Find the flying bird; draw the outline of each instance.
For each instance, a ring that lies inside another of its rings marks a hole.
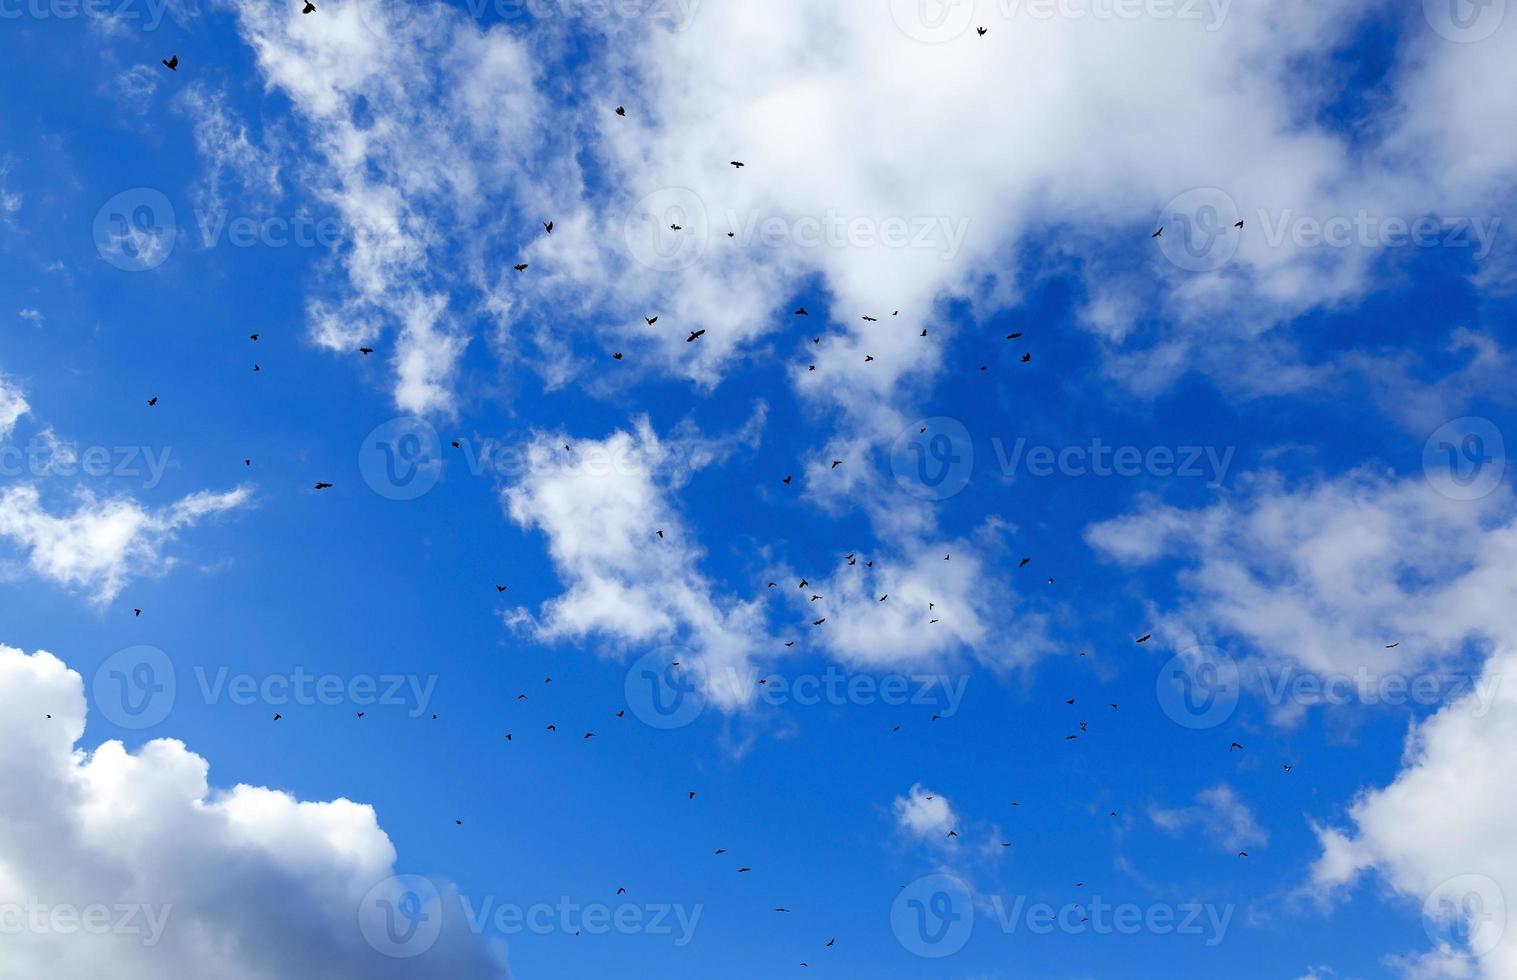
[[[554,221],[549,221],[544,223],[544,227],[547,234],[551,234],[553,230],[554,226]]]
[[[691,332],[687,339],[686,343],[692,343],[704,335],[706,331],[703,329]]]
[[[162,60],[162,64],[170,70],[177,71],[177,67],[179,62],[177,55],[171,55],[170,59]]]
[[[309,14],[315,12],[317,8],[314,3],[310,2],[310,0],[306,0],[302,10],[302,14]]]
[[[314,486],[314,490],[323,490],[331,488],[334,484],[327,482],[317,482]]]
[[[526,263],[521,263],[514,266],[513,267],[515,271],[522,272],[526,270],[530,266]]]
[[[1151,238],[1156,239],[1161,237],[1165,229],[1163,225],[1151,235]]]
[[[623,106],[618,106],[615,111],[618,116],[625,117],[627,112]]]
[[[1150,632],[1136,639],[1135,642],[1139,644],[1145,643],[1151,639],[1152,635]]]
[[[977,32],[978,36],[985,36],[988,32],[988,28],[982,26],[977,28]]]
[[[735,161],[730,161],[731,165],[736,169],[741,169],[746,165],[743,162],[734,160]]]

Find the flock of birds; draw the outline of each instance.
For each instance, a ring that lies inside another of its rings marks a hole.
[[[928,625],[939,623],[941,615],[936,602],[927,602]],[[1078,730],[1065,736],[1065,742],[1072,742],[1089,731],[1089,722],[1078,720]],[[169,71],[178,71],[179,56],[172,55],[161,62]],[[697,343],[706,333],[706,329],[694,329],[686,338],[687,343]],[[335,484],[327,481],[317,481],[312,488],[316,491],[330,490]],[[309,0],[303,0],[302,14],[312,14],[318,8]],[[857,554],[847,554],[843,559],[849,567],[859,565]],[[809,311],[804,305],[793,310],[793,317],[810,317]],[[1228,753],[1244,751],[1244,745],[1232,740],[1227,749]],[[553,235],[555,225],[551,219],[542,223],[545,234]],[[518,273],[526,273],[530,264],[520,261],[512,267]],[[811,620],[811,625],[818,628],[827,623],[827,617],[823,615]],[[659,315],[643,316],[649,328],[659,323]],[[1135,638],[1135,644],[1145,644],[1153,638],[1150,632]],[[809,603],[825,602],[825,596],[812,592],[809,596]],[[598,737],[597,731],[586,729],[580,739],[587,740]],[[371,346],[358,347],[358,354],[367,356],[375,352]],[[802,577],[796,586],[804,591],[810,588],[809,579]],[[1019,340],[1024,336],[1021,331],[1006,334],[1007,341]],[[614,111],[616,116],[625,118],[628,114],[625,106],[617,106]],[[734,160],[728,162],[736,171],[745,168],[746,162]],[[1025,364],[1032,361],[1032,352],[1022,352],[1019,361]],[[677,222],[668,226],[671,233],[677,234],[685,230]],[[753,867],[744,865],[737,868],[735,873],[746,874],[753,872]],[[871,315],[861,315],[862,322],[877,323],[880,319]],[[844,464],[844,460],[833,459],[828,469],[835,470]],[[1022,557],[1017,568],[1026,568],[1033,560],[1029,557]],[[837,941],[836,937],[830,937],[821,948],[833,948]],[[1165,229],[1162,225],[1150,237],[1157,240],[1163,236]],[[947,839],[956,840],[960,836],[955,828],[947,832]],[[775,906],[775,913],[790,913],[789,906]],[[610,355],[617,361],[624,361],[624,354],[618,350]],[[656,529],[653,533],[660,541],[665,539],[664,529]],[[546,724],[546,733],[557,733],[557,724]],[[698,792],[689,789],[686,801],[695,801]],[[786,474],[781,481],[784,485],[792,484],[793,474]],[[626,886],[617,886],[615,896],[626,895]],[[715,857],[726,854],[728,849],[719,847],[714,850]],[[157,406],[159,399],[156,395],[148,399],[148,406]],[[509,586],[495,583],[497,593],[504,593]],[[1065,706],[1074,706],[1078,699],[1072,697],[1065,699]],[[887,593],[878,597],[877,602],[884,604],[891,596]],[[989,32],[986,27],[978,27],[977,35],[983,37]],[[617,719],[625,718],[626,708],[614,712]],[[516,734],[507,731],[504,741],[513,742]],[[528,695],[524,692],[517,695],[516,701],[528,701]],[[1012,841],[999,841],[1001,848],[1011,848]],[[1282,766],[1285,773],[1293,772],[1293,766],[1287,763]],[[812,340],[813,345],[820,345],[823,337],[815,336]],[[276,712],[272,719],[277,722],[283,719],[283,714]],[[1118,711],[1118,703],[1107,703],[1111,711]],[[863,566],[874,568],[874,560],[865,560]],[[768,581],[767,588],[778,588],[778,582]],[[454,818],[454,826],[463,826],[462,818]],[[253,333],[249,339],[255,343],[261,334]],[[873,362],[875,357],[865,354],[865,363]],[[930,721],[941,721],[941,715],[933,714]],[[1238,858],[1249,857],[1246,851],[1238,851]],[[1233,227],[1241,229],[1245,223],[1240,219]],[[786,648],[795,646],[795,640],[784,642]],[[1009,806],[1022,807],[1021,801],[1012,801]],[[925,328],[920,331],[920,337],[927,337],[929,332]],[[901,732],[901,725],[894,725],[891,732]],[[762,685],[768,682],[763,678],[757,678],[756,683]],[[261,372],[261,367],[255,362],[252,370]],[[455,448],[461,447],[461,442],[455,441],[450,444]],[[680,661],[673,661],[669,666],[679,668]],[[815,363],[808,365],[808,371],[816,371]],[[543,684],[552,684],[552,677],[546,677]],[[366,713],[358,710],[355,715],[361,719]],[[252,459],[244,459],[244,464],[251,467]],[[134,609],[134,615],[141,616],[142,609]],[[1109,817],[1117,817],[1117,811],[1110,810]],[[951,554],[944,554],[943,561],[951,560]],[[890,316],[899,316],[901,310],[894,310]],[[980,371],[988,371],[988,365],[981,365]],[[571,446],[564,445],[565,452],[572,452]],[[1075,883],[1076,887],[1084,887],[1084,881]],[[1054,578],[1047,577],[1048,584],[1054,584]],[[799,966],[810,966],[809,962],[802,961]],[[727,232],[729,238],[735,237],[735,232]],[[934,796],[926,795],[924,799],[932,800]],[[1080,651],[1078,655],[1084,657],[1087,653]],[[439,717],[432,713],[432,721]]]

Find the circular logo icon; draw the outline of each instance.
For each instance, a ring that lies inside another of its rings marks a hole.
[[[1189,190],[1173,198],[1160,212],[1156,223],[1163,231],[1158,240],[1160,251],[1175,267],[1192,272],[1208,272],[1223,268],[1235,255],[1241,242],[1241,231],[1233,226],[1241,217],[1232,196],[1217,188],[1209,187]]]
[[[361,21],[370,32],[383,41],[401,43],[414,46],[427,40],[437,32],[448,13],[445,3],[422,0],[359,0],[358,7]]]
[[[367,435],[360,447],[358,457],[360,470],[366,483],[378,494],[392,500],[414,500],[429,492],[440,479],[443,461],[440,438],[434,427],[422,418],[404,415],[377,426]]]
[[[927,44],[942,44],[960,37],[970,28],[975,8],[974,0],[889,0],[892,16],[898,28],[911,39]]]
[[[1479,417],[1465,417],[1445,423],[1428,438],[1423,451],[1423,468],[1426,479],[1437,492],[1450,499],[1468,501],[1482,498],[1490,494],[1500,483],[1505,470],[1504,441],[1501,431],[1489,420]]]
[[[161,723],[170,713],[176,697],[176,673],[172,662],[163,650],[149,645],[137,645],[119,650],[106,659],[95,672],[92,683],[92,692],[95,706],[107,720],[121,728],[132,730],[146,729]]]
[[[967,943],[973,928],[973,908],[971,894],[966,884],[954,875],[935,874],[917,879],[898,893],[891,907],[891,928],[899,943],[911,953],[924,958],[942,958],[958,952]]]
[[[624,231],[629,253],[636,262],[654,271],[671,272],[686,268],[699,261],[708,244],[709,225],[704,202],[695,192],[686,188],[674,187],[658,190],[644,196],[632,205],[625,219]]]
[[[972,476],[974,455],[972,440],[965,426],[955,418],[934,417],[921,420],[905,428],[894,441],[891,452],[891,467],[897,484],[913,495],[923,499],[942,500],[955,496],[965,488]]]
[[[421,955],[433,946],[441,934],[443,914],[441,896],[429,878],[417,875],[401,875],[388,878],[371,888],[362,899],[358,913],[359,928],[368,944],[378,952],[391,958],[409,958]]]
[[[1466,949],[1475,956],[1484,956],[1494,951],[1502,938],[1507,924],[1507,912],[1503,891],[1493,879],[1480,874],[1466,874],[1448,880],[1428,895],[1423,907],[1423,923],[1428,936],[1436,943],[1445,943],[1457,949]]]
[[[1233,714],[1239,698],[1240,686],[1240,672],[1236,661],[1227,653],[1211,647],[1202,647],[1183,652],[1167,662],[1156,679],[1156,693],[1158,701],[1165,714],[1178,724],[1191,729],[1210,729],[1223,723]]]
[[[1423,0],[1423,10],[1425,18],[1434,31],[1445,39],[1458,43],[1474,43],[1491,37],[1499,28],[1504,20],[1506,0]]]
[[[93,238],[97,251],[104,260],[119,269],[131,272],[148,271],[161,265],[171,254],[177,238],[176,218],[172,204],[162,192],[152,188],[139,187],[124,191],[112,197],[97,211],[93,223]]]
[[[664,648],[646,653],[633,662],[624,678],[624,690],[627,702],[634,715],[650,727],[667,730],[684,727],[694,722],[705,708],[705,697],[699,684],[684,666],[681,652],[672,648]]]

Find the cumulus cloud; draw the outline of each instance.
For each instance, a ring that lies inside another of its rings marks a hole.
[[[1407,739],[1402,769],[1389,786],[1363,792],[1347,811],[1348,830],[1327,824],[1316,828],[1322,852],[1313,869],[1313,883],[1327,893],[1353,882],[1366,872],[1377,873],[1395,892],[1427,910],[1435,920],[1446,914],[1454,921],[1435,922],[1435,936],[1444,928],[1452,939],[1406,959],[1408,976],[1506,978],[1517,974],[1517,846],[1510,831],[1514,797],[1509,780],[1495,776],[1517,766],[1517,684],[1517,652],[1508,643],[1488,660],[1483,672],[1490,698],[1462,698],[1413,728]]]
[[[47,651],[30,655],[0,644],[0,800],[7,817],[0,825],[0,974],[78,980],[106,975],[131,980],[171,976],[256,980],[302,975],[348,980],[445,976],[469,979],[503,977],[503,967],[467,928],[456,900],[440,905],[447,916],[433,946],[412,960],[380,954],[359,924],[380,911],[366,908],[366,898],[392,875],[396,852],[370,807],[348,801],[304,802],[277,790],[241,785],[227,791],[209,787],[207,762],[175,739],[152,740],[133,753],[114,740],[87,751],[79,745],[85,729],[86,705],[81,677]]]
[[[204,519],[248,505],[252,491],[245,487],[219,493],[202,490],[163,508],[150,509],[128,497],[99,498],[84,488],[76,493],[72,511],[53,513],[43,503],[36,487],[13,486],[0,493],[0,539],[7,539],[25,553],[27,564],[34,573],[65,586],[87,590],[96,603],[110,602],[132,577],[162,574],[175,560],[165,549],[180,531],[193,527]]]
[[[679,515],[672,492],[693,466],[711,458],[709,446],[699,445],[692,451],[678,443],[663,443],[645,418],[601,440],[578,440],[559,434],[541,434],[524,449],[521,474],[503,492],[511,520],[547,534],[549,556],[567,591],[547,603],[534,618],[523,611],[518,618],[544,640],[579,639],[594,636],[625,643],[667,643],[688,646],[691,654],[683,660],[703,680],[708,696],[728,707],[748,702],[753,696],[751,663],[769,637],[762,603],[728,596],[698,570],[704,551],[687,522]]]
[[[1422,477],[1395,478],[1358,470],[1335,479],[1305,482],[1293,488],[1271,473],[1246,481],[1243,492],[1206,508],[1182,509],[1147,500],[1130,514],[1088,527],[1085,538],[1094,549],[1128,568],[1174,561],[1183,598],[1169,618],[1175,634],[1242,639],[1255,654],[1273,663],[1291,663],[1326,674],[1407,671],[1463,656],[1467,641],[1488,645],[1514,633],[1514,589],[1507,571],[1517,559],[1517,519],[1510,494],[1502,487],[1477,500],[1454,500]]]
[[[945,839],[948,832],[957,829],[958,820],[947,797],[924,788],[919,784],[913,784],[908,793],[895,799],[893,805],[898,827],[916,838],[936,842]]]
[[[1196,793],[1194,806],[1179,808],[1150,807],[1149,816],[1156,826],[1172,834],[1180,834],[1193,831],[1213,840],[1223,851],[1234,852],[1260,846],[1268,842],[1268,834],[1258,824],[1252,811],[1228,784],[1224,783]]]

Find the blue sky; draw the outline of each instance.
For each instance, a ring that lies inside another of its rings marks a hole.
[[[1517,976],[1517,850],[1509,830],[1514,658],[1510,571],[1517,535],[1503,440],[1513,436],[1510,209],[1517,127],[1507,104],[1517,32],[1502,4],[1043,2],[370,4],[115,2],[92,10],[43,1],[7,7],[0,134],[0,703],[6,827],[0,836],[0,973],[144,976],[772,977],[798,969],[827,976],[1436,978]],[[152,937],[119,923],[92,935],[34,914],[36,905],[163,914]]]

